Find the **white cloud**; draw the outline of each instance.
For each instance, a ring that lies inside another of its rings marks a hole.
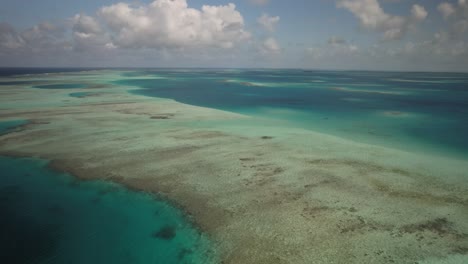
[[[439,12],[443,15],[444,19],[446,19],[453,15],[455,13],[455,9],[453,5],[450,3],[444,2],[440,4],[439,4],[437,8]]]
[[[0,23],[0,52],[6,51],[4,52],[6,52],[10,50],[19,48],[23,46],[24,45],[24,41],[18,34],[14,28],[10,25],[6,23]]]
[[[264,13],[262,16],[257,19],[257,22],[266,30],[271,32],[275,31],[275,27],[278,22],[279,22],[280,18],[279,16],[269,16],[269,15]]]
[[[421,6],[416,4],[414,5],[413,5],[411,10],[412,16],[416,21],[421,21],[425,20],[428,14],[428,13],[423,6]]]
[[[383,39],[388,40],[400,39],[407,31],[411,27],[417,22],[423,21],[427,16],[427,12],[424,7],[417,5],[413,5],[411,11],[411,17],[404,17],[387,14],[380,5],[377,0],[339,0],[337,3],[337,7],[346,9],[358,18],[362,27],[368,29],[384,33],[383,34]]]
[[[72,23],[72,31],[74,43],[74,49],[78,51],[85,51],[98,52],[109,48],[113,46],[112,42],[109,35],[98,22],[95,18],[82,14],[78,14],[71,19]]]
[[[245,30],[243,17],[236,9],[234,3],[222,6],[212,6],[204,5],[200,10],[188,7],[186,0],[156,0],[150,4],[134,6],[124,3],[103,7],[99,12],[99,16],[111,30],[115,46],[126,48],[144,48],[169,49],[214,47],[219,48],[232,48],[250,37],[250,33]]]
[[[64,29],[51,23],[44,22],[20,32],[16,31],[12,26],[6,23],[0,23],[0,53],[16,53],[25,55],[35,53],[40,53],[43,51],[53,51],[51,50],[59,51],[64,49],[69,44],[67,40],[64,39]]]
[[[262,43],[261,42],[258,48],[260,52],[260,54],[267,56],[272,55],[276,55],[280,53],[281,53],[281,48],[275,38],[269,37],[270,38],[266,38]]]
[[[450,24],[451,29],[450,29],[452,37],[459,37],[464,35],[468,30],[468,2],[465,0],[459,0],[456,7],[455,5],[447,2],[439,3],[438,10],[442,15]]]

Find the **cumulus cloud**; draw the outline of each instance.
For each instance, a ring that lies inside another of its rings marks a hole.
[[[204,5],[200,10],[188,7],[186,0],[156,0],[150,4],[134,6],[124,3],[120,3],[104,7],[98,12],[99,16],[110,29],[116,46],[126,48],[162,48],[166,49],[198,47],[208,47],[231,48],[249,38],[250,34],[245,30],[243,17],[236,9],[234,3],[222,6],[212,6]]]
[[[425,20],[428,14],[424,7],[416,4],[415,3],[412,7],[411,12],[413,18],[417,21],[421,21]]]
[[[452,4],[447,2],[442,2],[444,3],[439,4],[437,8],[439,12],[443,15],[444,19],[446,19],[453,15],[455,13],[455,9],[453,5]]]
[[[103,7],[98,11],[96,16],[91,16],[84,14],[78,14],[69,19],[69,30],[70,34],[64,35],[65,30],[49,23],[42,23],[22,32],[18,32],[8,24],[0,24],[0,43],[2,50],[26,48],[34,49],[45,48],[54,43],[67,43],[67,48],[72,47],[75,51],[98,52],[105,50],[122,48],[127,49],[152,49],[160,51],[187,50],[231,49],[243,43],[250,38],[250,33],[245,29],[244,20],[234,4],[215,6],[204,5],[201,9],[190,8],[185,0],[156,0],[149,4],[132,5],[125,3],[120,3]]]
[[[54,23],[41,23],[25,30],[19,31],[7,23],[0,23],[0,59],[3,65],[17,65],[34,60],[39,64],[49,61],[54,61],[55,65],[82,65],[91,62],[87,65],[110,65],[119,58],[126,58],[119,61],[119,65],[125,65],[138,58],[147,65],[155,65],[150,62],[156,60],[162,63],[171,63],[175,61],[191,62],[196,67],[196,62],[217,63],[223,60],[229,61],[225,56],[234,56],[252,44],[251,35],[246,29],[243,17],[234,4],[218,5],[205,5],[200,8],[193,8],[189,7],[186,0],[154,0],[150,3],[144,4],[137,4],[119,3],[102,7],[93,14],[78,14],[65,21]],[[273,45],[267,45],[265,49],[274,50]]]
[[[12,26],[6,23],[0,23],[0,53],[21,53],[25,54],[30,53],[38,53],[44,50],[60,50],[65,48],[70,43],[64,39],[64,34],[65,30],[61,27],[47,22],[44,22],[20,32],[16,31]]]
[[[4,23],[0,23],[0,52],[19,48],[23,46],[24,45],[24,41],[10,24]]]
[[[385,12],[377,0],[339,0],[337,3],[337,7],[346,9],[358,18],[362,27],[368,29],[384,33],[383,34],[383,40],[393,40],[402,38],[407,31],[417,23],[423,21],[427,16],[427,12],[423,6],[417,5],[413,5],[411,11],[411,15],[407,17],[392,15]]]
[[[278,22],[279,22],[280,18],[279,16],[269,16],[269,15],[264,13],[264,14],[257,19],[258,24],[262,26],[265,30],[272,32],[275,31],[275,27]]]
[[[81,14],[77,14],[71,19],[72,23],[72,29],[74,44],[74,49],[78,51],[86,51],[90,52],[101,51],[104,49],[110,49],[115,47],[110,38],[109,34],[105,31],[101,25],[95,18],[85,15]]]
[[[465,34],[468,30],[468,1],[464,0],[459,0],[456,5],[448,2],[444,2],[438,5],[438,10],[446,20],[448,20],[450,24],[450,30],[452,37],[459,37]]]
[[[258,47],[260,54],[264,55],[265,56],[277,55],[281,53],[281,48],[275,38],[269,37],[262,41]]]

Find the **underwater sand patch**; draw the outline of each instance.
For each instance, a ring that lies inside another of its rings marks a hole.
[[[223,81],[223,83],[229,84],[232,83],[236,83],[244,86],[255,87],[259,87],[264,86],[263,84],[250,82],[246,81],[235,80],[231,79],[228,79]]]

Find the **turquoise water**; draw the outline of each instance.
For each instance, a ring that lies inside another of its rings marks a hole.
[[[84,88],[87,86],[83,84],[71,83],[67,83],[65,84],[58,84],[40,85],[34,86],[34,88],[47,89],[71,89]]]
[[[89,96],[93,94],[94,93],[86,92],[73,92],[75,93],[70,93],[69,95],[70,97],[81,98]]]
[[[46,161],[34,159],[17,159],[0,157],[0,208],[2,212],[0,219],[0,259],[7,264],[24,263],[90,264],[95,263],[129,264],[148,263],[213,263],[212,259],[208,258],[209,242],[192,227],[181,212],[168,204],[149,195],[132,192],[118,185],[105,182],[80,182],[67,175],[48,170]]]
[[[290,70],[147,70],[123,72],[121,80],[115,81],[116,84],[132,86],[140,88],[131,92],[143,95],[173,99],[183,103],[232,111],[258,117],[280,120],[286,126],[294,126],[334,135],[365,143],[377,144],[405,150],[468,158],[468,152],[468,80],[468,74],[454,73],[418,73],[372,72],[316,71]]]
[[[0,135],[1,135],[15,129],[17,127],[23,125],[27,123],[27,120],[9,120],[11,121],[6,121],[0,122]]]

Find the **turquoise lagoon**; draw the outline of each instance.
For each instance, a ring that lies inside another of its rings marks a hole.
[[[345,72],[337,71],[270,70],[151,69],[147,70],[118,70],[110,82],[128,87],[131,93],[154,97],[169,98],[184,103],[241,113],[254,117],[256,125],[297,127],[334,135],[360,142],[381,145],[409,151],[451,156],[463,159],[468,158],[468,74],[452,73]],[[193,228],[183,213],[166,202],[147,194],[133,192],[113,183],[98,181],[79,181],[68,175],[51,171],[44,160],[0,157],[0,202],[2,213],[0,227],[4,235],[0,238],[1,258],[4,263],[175,263],[214,263],[209,240]],[[79,76],[70,76],[69,85],[35,83],[15,84],[48,89],[64,89],[85,88],[79,82]],[[0,122],[0,135],[9,132],[26,120]],[[84,96],[80,91],[73,91],[69,96]]]
[[[184,103],[236,112],[263,119],[266,124],[304,128],[361,142],[386,146],[412,152],[446,155],[464,159],[468,156],[468,74],[456,73],[410,73],[388,72],[331,71],[286,70],[160,70],[125,71],[121,73],[122,79],[114,82],[116,84],[137,87],[132,93],[163,98],[169,98]]]
[[[0,220],[0,258],[3,263],[13,264],[42,263],[73,264],[110,263],[114,264],[163,263],[215,263],[209,240],[192,226],[186,215],[166,202],[148,194],[134,192],[116,184],[100,181],[79,181],[69,175],[52,171],[45,160],[22,158],[0,157],[0,209],[2,213]],[[0,134],[8,132],[14,127],[26,123],[22,120],[0,122]]]
[[[0,242],[2,263],[58,263],[80,264],[103,263],[122,264],[135,263],[213,263],[208,240],[190,225],[182,212],[166,203],[147,194],[132,192],[118,185],[106,182],[81,182],[68,175],[57,173],[48,169],[46,161],[33,159],[17,159],[0,157],[0,205],[2,213],[0,220]]]

